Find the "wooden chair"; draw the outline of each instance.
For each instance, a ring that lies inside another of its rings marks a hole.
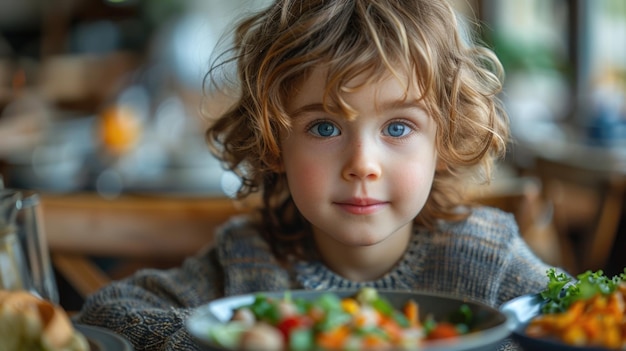
[[[544,185],[543,193],[546,199],[554,204],[554,220],[559,236],[562,253],[566,265],[573,273],[606,268],[612,248],[618,234],[621,217],[624,213],[624,206],[626,191],[626,176],[609,172],[605,170],[580,166],[574,163],[567,163],[545,157],[537,156],[535,160],[535,173],[541,178]]]

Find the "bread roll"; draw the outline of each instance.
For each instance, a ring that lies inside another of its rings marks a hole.
[[[33,351],[89,351],[89,346],[84,336],[74,329],[68,316],[61,307],[39,298],[25,291],[14,291],[0,290],[0,350]]]

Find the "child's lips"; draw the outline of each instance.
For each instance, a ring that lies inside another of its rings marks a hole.
[[[340,201],[335,202],[335,204],[345,211],[352,214],[364,215],[371,214],[375,213],[381,210],[388,205],[389,202],[386,201],[368,198],[351,198],[351,199]]]

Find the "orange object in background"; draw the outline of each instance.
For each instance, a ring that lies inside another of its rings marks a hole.
[[[104,148],[108,151],[114,154],[121,154],[126,152],[132,148],[137,142],[141,134],[142,128],[141,122],[135,112],[130,107],[115,105],[106,108],[100,115],[99,136]]]

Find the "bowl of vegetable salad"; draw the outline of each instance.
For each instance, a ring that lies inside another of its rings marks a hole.
[[[395,350],[407,350],[492,351],[510,334],[506,316],[498,310],[478,302],[444,295],[417,292],[381,291],[371,288],[344,290],[320,291],[297,290],[282,292],[265,292],[220,298],[198,308],[186,322],[187,330],[205,350],[218,351],[247,350],[266,351]]]
[[[589,351],[626,350],[626,268],[622,274],[611,277],[604,275],[602,271],[587,271],[578,275],[575,279],[562,273],[557,273],[555,269],[547,270],[549,280],[545,289],[539,294],[521,296],[502,305],[500,310],[509,317],[509,325],[514,339],[527,351],[541,350],[550,351]]]

